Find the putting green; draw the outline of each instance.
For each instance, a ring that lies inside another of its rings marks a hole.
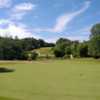
[[[18,61],[14,62],[4,62],[6,61],[0,62],[0,67],[5,67],[13,69],[15,69],[15,71],[14,72],[4,73],[0,73],[0,100],[100,100],[100,61],[98,61],[90,59],[81,59],[77,60],[57,60],[47,61],[19,62]]]

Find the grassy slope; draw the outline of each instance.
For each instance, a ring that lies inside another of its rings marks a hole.
[[[40,54],[40,56],[52,55],[53,54],[52,49],[51,47],[46,47],[37,49],[34,50]]]
[[[8,99],[11,98],[16,98],[19,100],[100,100],[100,61],[86,60],[82,59],[84,60],[75,60],[69,61],[71,60],[59,61],[48,61],[42,62],[44,61],[29,63],[30,62],[25,62],[23,63],[19,62],[13,63],[13,64],[9,62],[9,64],[4,62],[2,64],[0,61],[0,67],[5,66],[16,69],[16,71],[12,73],[8,73],[2,74],[0,72],[0,100],[17,100],[15,99]]]

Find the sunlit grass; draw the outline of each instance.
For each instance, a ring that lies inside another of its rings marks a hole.
[[[6,73],[4,74],[0,73],[0,100],[100,100],[100,61],[95,60],[91,59],[76,59],[74,60],[53,60],[26,62],[17,62],[19,61],[11,62],[0,62],[0,67],[4,67],[11,68],[15,69],[15,71],[11,73]]]

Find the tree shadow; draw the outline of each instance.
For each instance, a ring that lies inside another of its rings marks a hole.
[[[0,96],[0,100],[20,100],[16,98],[5,97],[1,96]]]
[[[8,73],[16,71],[13,69],[6,68],[4,67],[0,67],[0,73]]]

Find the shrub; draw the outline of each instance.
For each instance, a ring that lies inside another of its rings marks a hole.
[[[31,54],[31,58],[32,60],[36,60],[38,56],[38,53],[34,51],[34,52],[29,53]]]
[[[64,57],[65,56],[65,52],[62,50],[58,49],[54,49],[54,53],[55,57]]]
[[[36,60],[36,59],[38,55],[38,52],[37,54],[34,50],[33,52],[23,52],[22,56],[22,60],[27,60],[31,61],[32,60]]]

